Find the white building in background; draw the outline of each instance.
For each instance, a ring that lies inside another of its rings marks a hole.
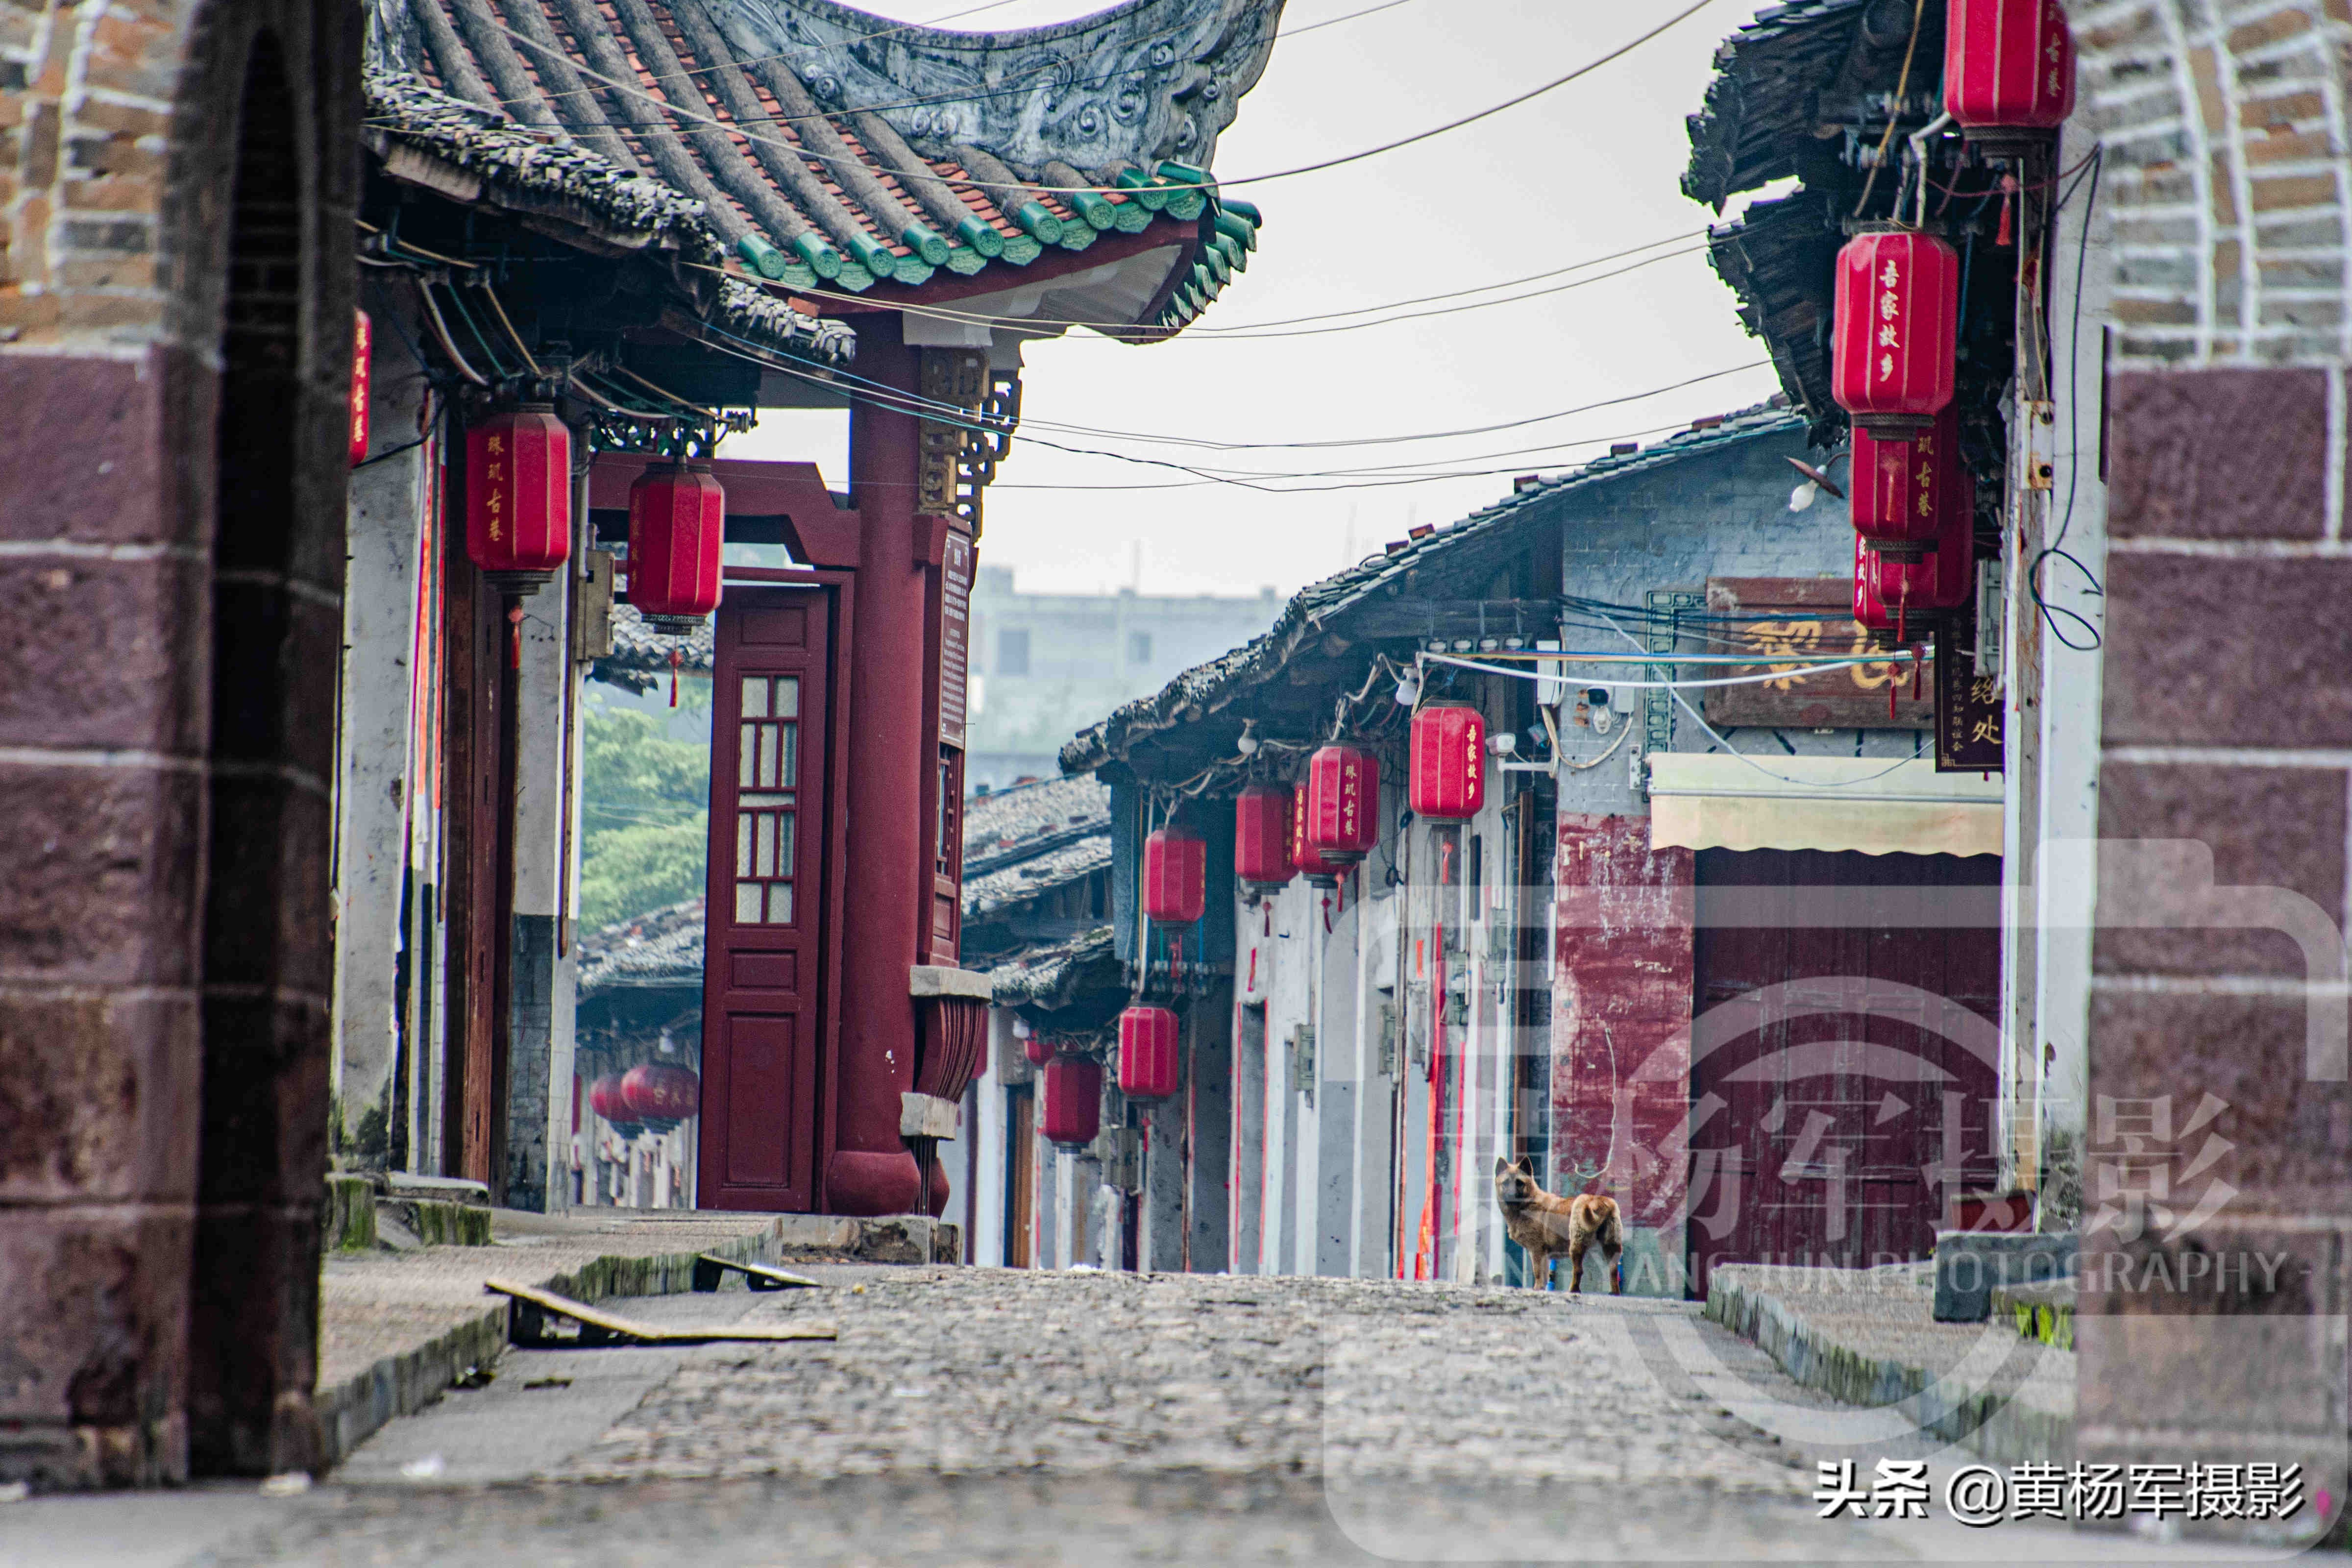
[[[1024,594],[1016,590],[1013,567],[982,565],[971,600],[973,621],[971,743],[966,764],[967,787],[1000,788],[1022,777],[1055,777],[1058,749],[1072,734],[1130,699],[1159,689],[1174,676],[1260,634],[1270,625],[1282,604],[1270,585],[1255,596],[1152,595],[1125,588],[1113,595]]]

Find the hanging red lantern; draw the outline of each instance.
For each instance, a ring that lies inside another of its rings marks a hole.
[[[1059,1056],[1043,1068],[1044,1089],[1039,1121],[1040,1131],[1049,1142],[1066,1148],[1078,1148],[1091,1143],[1099,1132],[1102,1066],[1092,1058]]]
[[[698,1112],[699,1087],[698,1076],[684,1068],[664,1063],[644,1063],[631,1069],[618,1080],[618,1098],[626,1114],[657,1134],[667,1132],[680,1122],[695,1116]]]
[[[1439,820],[1465,821],[1481,810],[1484,799],[1486,724],[1482,713],[1466,702],[1449,700],[1428,703],[1412,714],[1410,743],[1410,805],[1416,816]]]
[[[1055,1053],[1052,1042],[1044,1036],[1033,1033],[1023,1041],[1024,1058],[1034,1067],[1042,1068],[1053,1059]]]
[[[1151,832],[1146,838],[1142,861],[1141,899],[1143,912],[1152,921],[1169,924],[1187,924],[1201,920],[1205,909],[1205,843],[1186,829],[1171,826]]]
[[[616,1135],[625,1140],[632,1140],[644,1131],[643,1125],[628,1109],[623,1093],[621,1075],[609,1074],[598,1078],[592,1083],[589,1096],[592,1111],[611,1124]]]
[[[2071,114],[2075,96],[2074,52],[2071,31],[2062,0],[1947,0],[1944,105],[1969,140],[2000,140],[1980,134],[1986,132],[2047,131],[2059,125]]]
[[[1137,1005],[1123,1010],[1119,1021],[1118,1087],[1125,1096],[1138,1100],[1162,1100],[1178,1092],[1179,1022],[1175,1014],[1165,1007]]]
[[[679,637],[691,635],[719,601],[725,492],[706,464],[681,460],[673,465],[648,466],[633,484],[629,494],[628,601],[659,632]]]
[[[355,310],[355,339],[350,393],[349,464],[355,467],[366,459],[369,450],[371,416],[369,393],[372,356],[372,321],[364,310]]]
[[[1235,833],[1235,875],[1252,895],[1262,896],[1286,883],[1297,871],[1293,858],[1292,832],[1295,793],[1287,786],[1261,783],[1245,785],[1236,799]]]
[[[1305,874],[1310,885],[1326,889],[1334,887],[1349,868],[1349,863],[1324,854],[1308,842],[1307,825],[1308,790],[1302,786],[1290,792],[1293,816],[1289,837],[1294,872]]]
[[[1339,743],[1319,748],[1309,760],[1307,784],[1304,841],[1323,858],[1347,868],[1361,860],[1379,841],[1379,773],[1377,760],[1367,751]]]
[[[1925,542],[1936,539],[1953,494],[1949,470],[1959,464],[1957,405],[1948,405],[1929,430],[1908,437],[1880,436],[1858,427],[1853,437],[1851,519],[1856,533],[1874,539]]]
[[[1871,631],[1895,634],[1895,641],[1916,641],[1924,618],[1958,607],[1967,601],[1974,586],[1973,536],[1974,480],[1956,463],[1941,525],[1933,539],[1925,541],[1874,540],[1856,534],[1853,599],[1854,619]]]
[[[1832,392],[1836,401],[1853,416],[1854,424],[1882,437],[1899,437],[1926,430],[1953,398],[1956,369],[1958,259],[1951,247],[1933,236],[1891,228],[1855,236],[1838,253],[1833,320]]]
[[[533,594],[568,557],[572,517],[570,432],[548,405],[526,405],[516,410],[491,416],[467,430],[467,553],[496,589],[513,597]]]

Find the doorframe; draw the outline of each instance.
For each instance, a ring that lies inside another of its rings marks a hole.
[[[820,881],[821,924],[818,932],[816,1107],[810,1213],[827,1213],[826,1171],[834,1152],[837,1117],[842,932],[845,900],[847,826],[851,806],[845,725],[852,703],[850,643],[854,631],[855,573],[844,570],[731,566],[722,569],[722,583],[744,589],[778,588],[816,589],[825,596],[829,643],[824,661],[828,705],[823,740],[826,749],[827,819],[824,838],[824,864]],[[703,1026],[705,1049],[712,1038],[706,982]],[[718,780],[715,769],[707,812],[714,813]],[[710,1184],[698,1178],[696,1192],[698,1207]],[[713,668],[720,663],[715,639],[722,621],[714,621]]]

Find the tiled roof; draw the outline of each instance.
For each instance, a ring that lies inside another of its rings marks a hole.
[[[421,157],[481,186],[481,199],[544,219],[553,217],[630,252],[667,251],[707,268],[725,260],[725,245],[702,204],[569,139],[522,125],[496,110],[460,100],[408,74],[372,69],[363,74],[368,118],[362,133],[371,150],[384,160]],[[845,363],[855,356],[855,332],[844,323],[819,320],[737,279],[689,267],[677,276],[708,321],[760,344],[830,363]]]
[[[992,913],[1074,882],[1109,865],[1109,791],[1098,779],[1082,776],[1038,782],[970,797],[965,807],[963,906],[967,918]]]
[[[1738,316],[1750,333],[1764,342],[1790,405],[1811,423],[1818,441],[1847,418],[1832,401],[1827,326],[1832,317],[1835,258],[1843,236],[1834,226],[1832,202],[1822,193],[1801,187],[1785,197],[1751,203],[1739,220],[1710,230],[1710,264],[1739,300]]]
[[[1943,49],[1943,4],[1916,6],[1912,0],[1799,0],[1766,7],[1719,46],[1703,109],[1685,120],[1693,153],[1681,184],[1685,194],[1720,211],[1729,195],[1805,172],[1813,154],[1833,155],[1840,150],[1839,129],[1862,130],[1865,116],[1884,114],[1883,105],[1872,101],[1895,89],[1906,51],[1914,55],[1906,100],[1913,108],[1936,97]],[[1916,50],[1910,47],[1915,16],[1919,26]]]
[[[1304,588],[1288,602],[1270,630],[1234,650],[1181,673],[1160,690],[1124,705],[1065,744],[1058,762],[1066,773],[1085,773],[1121,757],[1136,743],[1225,706],[1248,690],[1278,678],[1301,644],[1350,608],[1415,571],[1492,547],[1501,555],[1514,543],[1514,526],[1542,503],[1565,492],[1651,471],[1738,442],[1800,430],[1804,422],[1774,402],[1727,416],[1673,436],[1640,451],[1601,457],[1566,473],[1544,478],[1481,510]]]
[[[962,891],[964,911],[967,918],[990,914],[1056,889],[1109,867],[1112,856],[1110,835],[1105,831],[1066,844],[1032,858],[965,880]]]
[[[672,648],[682,651],[680,669],[709,671],[715,667],[715,634],[713,618],[706,617],[689,637],[682,639],[655,630],[634,606],[617,599],[611,606],[614,652],[594,661],[590,678],[637,692],[652,690],[669,671]]]
[[[1123,997],[1125,987],[1111,930],[1108,924],[1066,942],[1028,952],[991,971],[994,1003],[1001,1006],[1027,1005],[1050,1008],[1065,1005],[1076,999],[1081,989],[1114,988]]]
[[[415,72],[440,89],[659,182],[693,204],[747,274],[796,289],[865,292],[879,284],[918,288],[938,274],[1003,273],[1009,288],[1047,249],[1085,250],[1103,232],[1139,233],[1160,224],[1193,252],[1190,269],[1150,305],[1146,327],[1172,330],[1207,302],[1255,243],[1256,209],[1218,201],[1205,174],[1216,140],[1265,67],[1280,0],[1137,0],[1068,24],[972,35],[892,22],[823,0],[372,0],[371,48],[378,69]]]
[[[700,987],[704,974],[705,900],[697,898],[610,925],[578,938],[578,989],[581,995],[624,987]]]

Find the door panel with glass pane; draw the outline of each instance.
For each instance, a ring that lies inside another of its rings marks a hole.
[[[826,652],[830,595],[824,588],[730,584],[717,618],[709,884],[706,941],[702,1206],[791,1211],[814,1204],[823,896]]]

